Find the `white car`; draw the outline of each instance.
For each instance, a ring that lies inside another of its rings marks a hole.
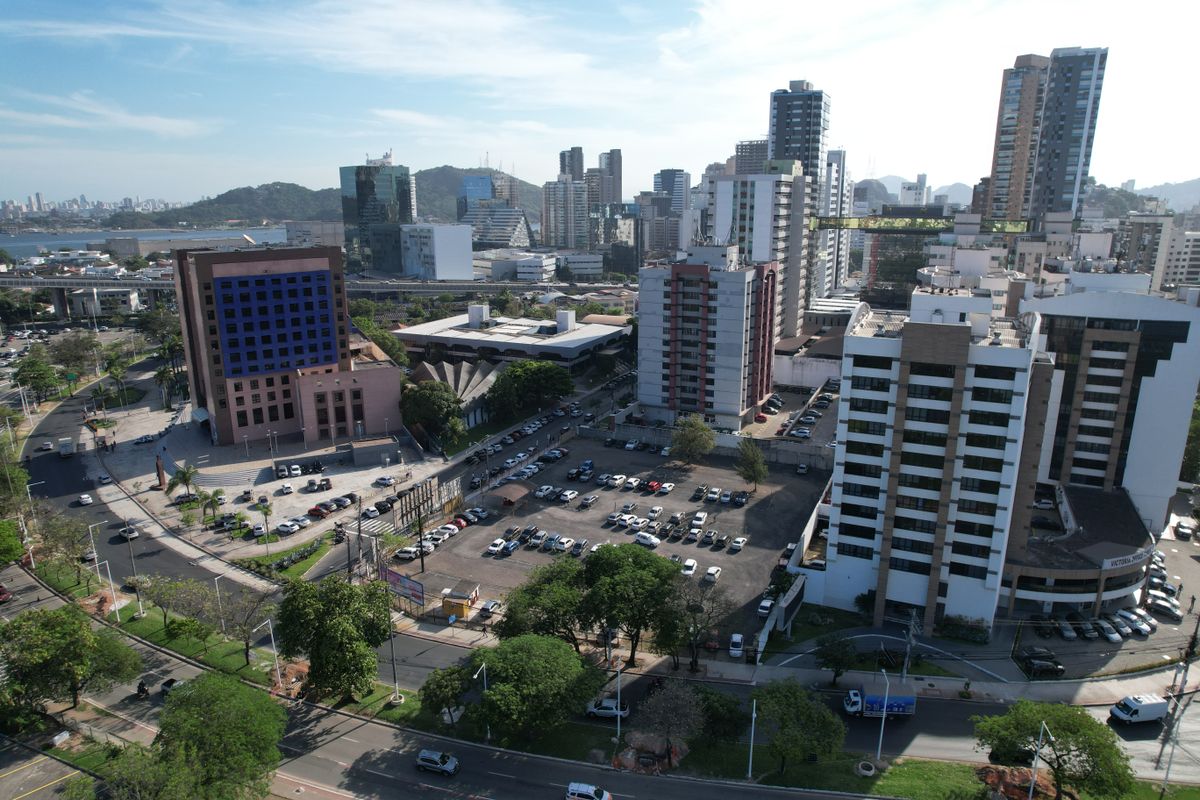
[[[578,496],[578,491],[569,489],[562,492],[559,498],[560,502],[569,503],[575,500]]]
[[[1123,640],[1121,636],[1111,623],[1101,618],[1092,621],[1094,627],[1098,628],[1101,633],[1106,640],[1112,643],[1119,643]]]
[[[281,493],[285,495],[294,493],[294,488],[292,484],[284,482],[281,487]]]
[[[372,518],[376,518],[380,516],[379,510],[373,506],[368,506],[363,509],[362,516],[365,518],[371,519]]]
[[[709,502],[714,502],[718,501],[721,495],[721,489],[717,487],[712,487],[707,493],[704,499]]]
[[[451,537],[455,535],[459,532],[459,528],[455,525],[451,524],[446,524],[437,528],[435,532],[440,534],[445,537]]]
[[[649,522],[648,518],[636,518],[628,525],[629,529],[635,532],[639,532],[643,530]]]
[[[493,555],[500,553],[506,545],[506,541],[502,538],[496,538],[487,548],[487,553]]]
[[[277,532],[284,534],[290,534],[295,532],[300,529],[296,524],[290,521],[285,521],[277,524]]]
[[[92,497],[88,494],[85,493],[80,495],[78,499],[80,505],[90,505],[94,502]]]
[[[623,489],[628,490],[637,490],[641,484],[641,480],[635,477],[631,477],[627,479]]]
[[[738,659],[742,658],[744,654],[744,636],[740,633],[735,633],[731,635],[729,647],[729,655],[731,658]]]
[[[663,448],[660,452],[660,456],[665,457],[670,457],[671,448],[669,446]]]
[[[616,474],[609,479],[608,486],[612,488],[620,488],[627,482],[627,476],[620,474]]]
[[[700,511],[695,514],[692,520],[690,527],[703,527],[708,519],[708,512]]]
[[[44,441],[40,448],[43,451],[52,451],[54,448],[53,442],[49,441]]]
[[[567,552],[574,546],[575,540],[570,537],[561,537],[555,542],[554,549],[559,552]]]
[[[715,582],[719,580],[722,570],[720,566],[713,566],[708,568],[704,576],[706,581]]]
[[[101,485],[106,485],[111,484],[112,480],[110,476],[106,474],[102,474],[97,477],[97,482]]]
[[[256,523],[252,528],[252,534],[255,536],[261,536],[266,534],[266,530],[265,526],[261,523]]]
[[[658,547],[662,540],[647,532],[638,532],[635,537],[635,543],[648,547],[652,549]]]
[[[627,442],[624,449],[628,451],[632,451],[636,449],[639,443],[637,439],[632,439]]]
[[[616,522],[617,527],[628,528],[636,521],[637,517],[633,514],[622,514],[618,519],[617,524]]]
[[[488,511],[480,507],[474,507],[467,510],[475,516],[480,520],[486,519],[491,515]]]
[[[311,524],[311,520],[306,516],[302,515],[291,519],[290,521],[294,524],[301,528],[307,527]]]
[[[1054,501],[1049,499],[1038,499],[1033,504],[1033,508],[1041,510],[1052,510],[1055,506]]]
[[[693,576],[698,568],[697,560],[689,558],[684,561],[681,571],[682,575],[689,577]]]
[[[663,511],[663,507],[659,506],[654,506],[649,509],[647,515],[648,519],[657,520]]]
[[[535,493],[535,497],[539,499],[546,499],[554,491],[555,487],[551,485],[542,485]]]
[[[381,476],[375,480],[375,484],[381,486],[391,486],[395,484],[395,478],[391,476]]]
[[[137,539],[140,535],[140,533],[134,526],[126,526],[121,528],[119,532],[122,537],[127,540]]]
[[[620,519],[624,515],[620,512],[611,512],[606,518],[606,522],[609,524],[619,524]]]
[[[663,495],[669,494],[673,491],[675,487],[674,483],[667,482],[662,484],[658,490],[658,494]]]
[[[736,537],[731,542],[729,546],[729,552],[737,552],[744,548],[748,541],[747,537]]]
[[[770,615],[775,603],[775,599],[767,598],[761,601],[758,607],[757,613],[759,618],[765,619]]]

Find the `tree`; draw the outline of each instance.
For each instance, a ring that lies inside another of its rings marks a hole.
[[[125,258],[121,261],[121,265],[127,269],[133,271],[144,269],[150,266],[146,258],[139,255]]]
[[[769,752],[779,759],[779,774],[785,771],[788,759],[797,760],[833,755],[841,751],[845,735],[845,725],[823,702],[814,698],[797,680],[789,679],[769,682],[756,688],[752,693],[758,704],[758,712],[771,734],[767,747]]]
[[[744,481],[754,484],[754,491],[757,492],[758,484],[766,479],[768,475],[768,468],[762,451],[752,439],[744,438],[739,442],[739,452],[735,467],[736,472]]]
[[[261,626],[265,619],[274,617],[277,611],[277,606],[271,602],[269,595],[243,587],[238,590],[222,597],[221,612],[224,622],[224,633],[243,644],[245,665],[250,666],[251,648],[256,635],[255,629]]]
[[[0,520],[0,564],[7,564],[22,557],[25,550],[18,524],[13,520]]]
[[[221,488],[216,488],[210,492],[203,490],[197,491],[200,501],[202,514],[210,509],[215,516],[218,511],[222,500],[225,496],[225,491]]]
[[[739,740],[751,720],[749,713],[737,697],[701,684],[695,688],[700,697],[704,716],[703,732],[706,739],[718,742],[731,743]]]
[[[726,590],[710,582],[694,581],[683,581],[673,597],[674,614],[680,617],[683,639],[689,650],[690,660],[689,671],[699,672],[699,660],[703,646],[712,631],[736,609]]]
[[[607,628],[618,626],[630,640],[629,666],[635,665],[638,645],[643,633],[660,618],[663,608],[678,590],[681,579],[676,564],[636,544],[626,543],[602,548],[587,559],[584,566],[585,582],[587,586],[582,608],[584,618]]]
[[[473,676],[486,662],[489,688],[483,692],[478,712],[500,740],[506,743],[521,739],[527,740],[552,729],[570,717],[578,715],[603,684],[604,676],[600,671],[588,665],[567,643],[555,638],[530,634],[502,641],[497,647],[475,649],[468,668]]]
[[[1128,797],[1133,790],[1134,778],[1127,755],[1122,749],[1117,736],[1110,727],[1091,717],[1083,707],[1018,700],[1004,715],[972,717],[979,746],[998,754],[1030,753],[1036,748],[1043,723],[1053,735],[1042,740],[1040,759],[1052,772],[1057,798],[1062,798],[1065,786],[1099,798]]]
[[[164,409],[169,408],[171,404],[173,389],[176,377],[173,367],[168,364],[164,364],[156,369],[154,376],[154,382],[159,387]]]
[[[186,464],[177,468],[169,480],[166,491],[169,494],[180,486],[185,487],[185,492],[192,493],[192,487],[199,472],[198,468],[190,464]]]
[[[1181,481],[1189,483],[1196,483],[1200,478],[1200,398],[1194,404],[1179,475]]]
[[[352,585],[339,575],[325,578],[319,585],[293,580],[285,586],[276,626],[280,651],[286,657],[306,656],[311,664],[306,685],[315,697],[336,693],[345,698],[370,691],[377,673],[377,656],[374,649],[389,639],[392,632],[390,594],[386,583],[374,582],[360,586]]]
[[[706,455],[711,452],[715,445],[715,435],[711,428],[705,423],[701,415],[693,413],[679,419],[672,435],[671,455],[689,464],[694,464]]]
[[[668,682],[658,691],[648,697],[640,704],[634,725],[638,729],[662,737],[667,743],[668,766],[674,766],[672,743],[690,740],[702,732],[705,718],[702,699],[694,689],[679,680],[673,680]]]
[[[516,416],[521,410],[540,408],[573,392],[575,388],[568,371],[560,365],[547,361],[521,360],[510,364],[500,373],[486,396],[486,401],[492,413],[502,418]]]
[[[90,392],[93,402],[97,406],[106,411],[108,405],[115,399],[115,395],[112,389],[102,383],[97,383]]]
[[[411,424],[419,424],[428,431],[438,434],[445,428],[449,420],[461,416],[461,401],[451,386],[443,381],[423,381],[410,387],[402,395],[401,406],[405,421]]]
[[[58,376],[55,370],[45,358],[36,357],[31,351],[22,361],[20,366],[14,371],[13,376],[15,382],[30,389],[39,401],[44,399],[57,389],[60,383]]]
[[[464,697],[470,689],[470,675],[462,665],[453,665],[448,667],[434,670],[427,676],[419,691],[419,696],[423,708],[436,710],[439,714],[443,713],[454,722],[453,710],[460,706]]]
[[[165,758],[193,764],[200,797],[215,799],[265,797],[269,791],[271,774],[280,761],[278,744],[284,734],[286,713],[269,695],[222,674],[207,672],[177,687],[169,695],[159,720],[159,733],[155,742]]]
[[[833,674],[831,685],[836,687],[838,678],[846,672],[854,667],[857,662],[858,654],[856,647],[850,639],[838,634],[830,634],[819,639],[813,655],[819,668],[832,670]]]
[[[98,338],[92,332],[80,331],[57,337],[48,349],[55,363],[70,372],[77,373],[91,372],[95,366],[100,345]]]
[[[170,614],[194,617],[202,619],[210,619],[215,598],[214,587],[207,582],[194,579],[157,575],[148,576],[141,588],[142,595],[159,607],[162,613],[164,630],[169,626]]]
[[[524,583],[512,590],[507,596],[504,616],[494,624],[493,630],[502,640],[530,633],[557,637],[569,642],[578,653],[581,648],[577,632],[584,627],[583,609],[584,589],[582,564],[577,560],[560,560],[535,568]]]
[[[165,627],[165,634],[170,639],[182,639],[192,641],[202,645],[205,653],[208,649],[207,641],[214,631],[213,626],[193,617],[177,617],[168,621]]]
[[[113,800],[190,800],[200,793],[195,772],[195,763],[186,758],[165,758],[157,750],[135,743],[122,748],[117,756],[98,766],[97,770],[104,779],[107,796]]]
[[[4,683],[6,691],[20,706],[32,709],[49,700],[70,701],[77,706],[80,694],[88,688],[103,690],[118,682],[133,679],[141,669],[141,657],[114,634],[107,631],[99,634],[92,629],[89,619],[73,605],[52,610],[24,611],[0,629],[0,657],[4,665]]]

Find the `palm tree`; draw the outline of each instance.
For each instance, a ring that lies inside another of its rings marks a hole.
[[[174,371],[170,365],[164,364],[157,369],[154,374],[154,381],[159,387],[163,402],[164,409],[169,407],[172,399],[175,376]]]
[[[123,406],[127,401],[124,382],[129,367],[129,363],[123,360],[115,359],[109,362],[106,371],[107,375],[111,378],[118,384],[120,396]]]
[[[188,493],[192,493],[192,487],[199,472],[198,468],[190,464],[186,464],[182,467],[178,467],[168,482],[167,489],[168,494],[180,486],[184,486]]]
[[[266,552],[269,557],[269,540],[270,536],[269,517],[272,510],[269,503],[258,503],[256,506],[257,510],[260,511],[263,517],[264,535],[264,542],[266,546]]]
[[[99,406],[104,413],[105,418],[107,418],[107,403],[111,401],[114,396],[111,388],[99,382],[91,391],[91,396],[95,404]]]
[[[209,492],[197,492],[207,499],[202,501],[202,512],[211,506],[214,517],[219,510],[220,503],[225,496],[225,490],[220,487]]]

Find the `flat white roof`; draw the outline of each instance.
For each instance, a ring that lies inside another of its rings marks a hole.
[[[560,351],[578,350],[621,335],[623,331],[622,327],[595,323],[577,323],[573,330],[558,333],[555,320],[539,320],[524,318],[492,317],[490,326],[481,328],[468,327],[469,316],[464,314],[415,325],[391,332],[400,339],[419,339],[502,349],[509,347],[520,349],[537,348]]]

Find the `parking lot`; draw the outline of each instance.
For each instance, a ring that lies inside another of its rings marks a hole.
[[[743,428],[743,432],[751,436],[763,438],[777,437],[802,438],[796,431],[807,428],[812,438],[803,436],[803,440],[823,444],[834,440],[836,435],[838,393],[827,384],[818,390],[782,392],[777,393],[784,403],[776,409],[765,403],[762,408],[766,421],[752,422]]]
[[[749,540],[740,552],[664,536],[655,551],[662,556],[696,560],[697,568],[692,580],[701,580],[709,566],[721,567],[719,582],[739,609],[722,629],[722,639],[734,630],[748,634],[759,624],[756,609],[778,559],[810,513],[829,474],[816,470],[802,477],[786,467],[775,467],[742,509],[730,503],[690,499],[697,484],[733,491],[754,489],[735,475],[731,459],[712,457],[703,464],[690,467],[650,449],[629,451],[621,447],[605,447],[602,441],[576,438],[564,445],[570,454],[528,479],[533,489],[546,485],[580,492],[572,502],[534,498],[532,490],[524,504],[504,515],[493,514],[442,543],[426,561],[426,572],[420,578],[431,596],[465,578],[480,582],[480,600],[501,599],[507,591],[523,582],[531,568],[574,555],[531,548],[527,543],[508,556],[488,554],[487,546],[514,526],[531,526],[587,543],[580,558],[595,544],[633,542],[634,531],[607,523],[607,517],[630,503],[637,505],[632,511],[644,519],[656,505],[662,508],[657,521],[666,522],[678,512],[686,524],[698,510],[709,513],[703,529]],[[598,486],[596,479],[604,473],[674,483],[676,488],[666,494]],[[586,484],[566,479],[567,473],[587,459],[593,459],[595,476]],[[419,571],[419,561],[401,566],[408,575]],[[583,499],[593,495],[598,499],[588,508],[582,508]]]
[[[29,798],[33,800],[60,796],[68,779],[78,774],[78,771],[50,757],[38,754],[11,743],[5,743],[0,749],[0,797],[11,798]]]

